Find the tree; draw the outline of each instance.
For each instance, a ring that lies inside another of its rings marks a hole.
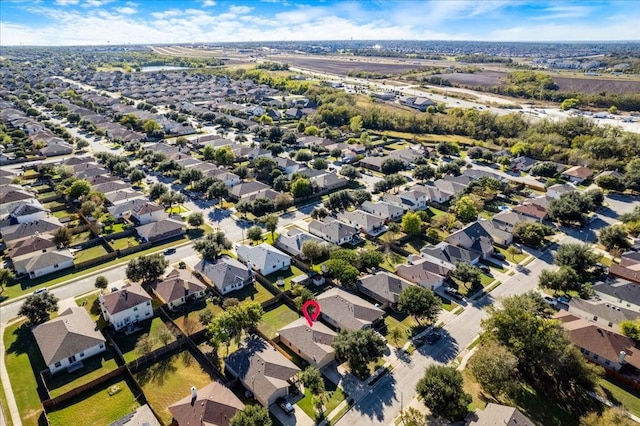
[[[109,229],[112,229],[113,225],[116,223],[116,219],[110,214],[107,214],[105,218],[104,218],[102,222],[105,227]]]
[[[478,210],[475,205],[472,199],[467,196],[463,196],[455,203],[454,208],[455,213],[457,218],[464,223],[468,223],[477,219],[478,215]]]
[[[214,159],[217,164],[222,165],[232,165],[235,160],[235,156],[231,150],[228,146],[223,146],[215,151],[214,155]]]
[[[511,258],[512,262],[515,262],[515,256],[519,254],[522,254],[522,250],[519,248],[513,245],[510,245],[506,250],[507,254],[509,254]]]
[[[313,153],[307,149],[302,149],[298,151],[297,151],[295,155],[295,160],[300,162],[304,162],[309,161],[313,158]]]
[[[99,289],[106,289],[108,285],[108,281],[106,277],[102,276],[98,276],[95,281],[94,286]]]
[[[384,258],[383,254],[379,251],[375,249],[366,249],[359,252],[358,257],[358,265],[359,269],[364,269],[377,268],[380,264],[384,262]]]
[[[312,189],[311,182],[306,178],[300,177],[292,182],[290,191],[294,198],[298,198],[305,197],[312,194]]]
[[[575,108],[579,105],[580,101],[578,99],[574,98],[568,98],[564,100],[563,100],[560,107],[564,111]]]
[[[416,285],[412,285],[404,288],[400,293],[398,300],[398,309],[411,315],[415,318],[418,323],[421,323],[421,320],[431,323],[437,318],[441,308],[441,303],[432,290]]]
[[[15,279],[15,276],[12,271],[6,268],[0,268],[0,295],[4,292],[6,285],[11,281]]]
[[[127,278],[133,281],[143,281],[148,282],[159,278],[164,272],[169,263],[161,253],[157,253],[132,259],[129,262],[126,269],[125,274]]]
[[[318,259],[326,255],[328,251],[325,244],[313,239],[310,239],[303,242],[301,252],[311,263],[313,266],[314,260]]]
[[[482,271],[477,267],[473,265],[460,261],[456,262],[454,271],[451,272],[451,277],[456,279],[460,281],[468,288],[473,288],[481,285],[481,279]]]
[[[215,151],[216,151],[213,145],[207,145],[203,148],[202,155],[203,153],[203,158],[205,161],[209,161],[214,159],[215,157]]]
[[[135,184],[140,182],[144,179],[146,178],[146,174],[141,169],[135,168],[129,174],[128,178],[130,179],[131,183]]]
[[[90,143],[83,139],[78,139],[76,142],[76,148],[79,150],[83,150],[83,149],[88,147]]]
[[[350,181],[353,181],[361,176],[360,173],[354,166],[350,165],[344,165],[340,170],[340,174],[346,178]]]
[[[432,365],[427,368],[423,377],[418,383],[416,387],[417,393],[422,397],[425,404],[431,411],[434,415],[442,417],[450,421],[458,421],[463,419],[469,411],[467,407],[471,400],[471,396],[465,393],[463,389],[463,381],[462,374],[453,367]]]
[[[625,409],[621,406],[615,406],[610,408],[606,408],[600,413],[594,411],[580,418],[579,424],[582,426],[601,426],[605,425],[628,426],[635,426],[638,424],[630,419],[627,414]]]
[[[401,421],[402,426],[428,426],[429,424],[426,416],[417,409],[413,407],[409,407],[400,413]]]
[[[481,345],[473,356],[469,361],[468,366],[471,372],[478,382],[491,396],[496,397],[502,394],[510,395],[513,392],[516,381],[518,359],[504,347],[495,341],[490,341],[485,344]]]
[[[262,229],[258,226],[254,226],[247,230],[247,237],[252,241],[257,242],[262,240]]]
[[[237,344],[242,340],[243,334],[255,329],[260,321],[264,312],[258,302],[253,301],[229,307],[226,311],[214,317],[208,327],[208,332],[211,342],[217,347],[221,342],[225,342],[228,346],[232,336]]]
[[[429,165],[423,164],[424,165],[419,165],[415,167],[412,174],[414,178],[423,181],[423,182],[434,177],[435,177],[435,169]]]
[[[599,259],[598,255],[592,251],[590,246],[587,244],[570,244],[560,245],[556,253],[554,261],[555,264],[560,267],[565,266],[571,267],[580,277],[584,281],[591,279],[591,272],[597,263]]]
[[[96,203],[92,201],[89,200],[84,202],[81,205],[80,210],[85,217],[92,216],[93,212],[96,211],[97,207]]]
[[[597,177],[595,181],[597,185],[601,188],[608,190],[617,191],[623,190],[624,186],[620,179],[613,175],[603,175],[598,177]]]
[[[632,339],[636,344],[636,345],[640,344],[640,318],[636,318],[635,320],[629,320],[620,322],[620,329],[623,334],[628,337]]]
[[[610,251],[615,248],[618,248],[623,250],[631,247],[631,244],[627,237],[627,233],[624,225],[616,224],[617,225],[607,226],[601,230],[598,238],[599,242],[604,246]]]
[[[402,331],[399,327],[394,327],[389,330],[388,335],[387,337],[392,341],[393,341],[395,346],[398,347],[398,341],[404,337],[406,337],[406,333]]]
[[[356,281],[359,275],[359,270],[350,263],[341,259],[329,259],[325,264],[328,273],[339,281],[342,286],[354,288],[356,284]]]
[[[313,160],[312,164],[312,168],[318,170],[326,170],[328,167],[328,163],[325,159],[321,158],[317,158]]]
[[[391,157],[384,161],[381,165],[381,172],[386,175],[396,173],[405,169],[406,168],[406,164],[403,160]]]
[[[202,255],[204,260],[214,261],[217,258],[221,251],[231,249],[232,244],[226,237],[224,233],[219,231],[214,233],[208,233],[202,238],[194,242],[194,249]]]
[[[415,236],[421,234],[422,221],[418,215],[414,212],[408,212],[403,216],[401,224],[402,231],[409,235]]]
[[[530,247],[538,248],[544,245],[545,237],[553,234],[553,230],[549,227],[543,224],[536,222],[518,222],[514,228],[513,233],[516,240]]]
[[[89,194],[91,190],[91,185],[85,180],[80,179],[74,181],[68,189],[67,192],[68,197],[72,200],[78,199],[82,196]]]
[[[354,115],[350,120],[349,126],[351,131],[355,134],[358,135],[362,132],[363,124],[363,119],[361,115]]]
[[[72,238],[72,234],[70,229],[66,227],[62,227],[57,229],[53,232],[53,242],[57,245],[66,247],[70,245]]]
[[[314,296],[313,292],[303,285],[296,284],[291,288],[291,293],[293,297],[294,302],[299,310],[305,302],[309,300],[315,300],[315,296]]]
[[[155,339],[147,333],[141,335],[136,342],[134,350],[139,357],[145,356],[151,352],[155,343]]]
[[[58,298],[49,292],[44,292],[42,293],[29,295],[18,311],[18,315],[26,316],[31,324],[39,324],[48,321],[50,318],[50,314],[57,311],[58,307]]]
[[[278,224],[279,218],[280,217],[274,214],[270,214],[264,219],[264,223],[267,230],[267,231],[271,233],[271,238],[272,242],[276,242],[274,240],[274,232],[276,231]]]
[[[152,200],[156,200],[162,197],[162,195],[163,195],[169,191],[169,188],[165,185],[161,183],[154,183],[149,189],[149,198]]]
[[[252,405],[247,405],[242,411],[238,411],[234,417],[230,421],[230,426],[272,426],[272,421],[269,416],[269,413],[266,408],[258,404],[254,404]]]
[[[556,163],[549,161],[541,162],[534,165],[530,170],[530,174],[534,176],[551,177],[555,177],[558,173],[558,167]]]
[[[321,373],[317,367],[310,366],[301,372],[300,378],[305,387],[310,390],[314,394],[319,394],[325,392],[325,386],[324,379]]]
[[[192,212],[187,218],[187,223],[191,226],[195,228],[197,228],[201,227],[204,223],[204,217],[202,212]]]
[[[380,336],[370,329],[352,331],[342,330],[336,337],[333,343],[334,350],[337,358],[345,360],[348,362],[351,372],[360,378],[364,378],[368,376],[368,364],[371,362],[377,362],[384,353],[386,349],[386,345]]]

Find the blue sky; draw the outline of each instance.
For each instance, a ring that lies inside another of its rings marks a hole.
[[[104,0],[0,0],[0,44],[5,45],[66,45],[171,43],[280,40],[365,40],[398,39],[438,40],[541,41],[596,40],[640,40],[640,1],[570,1],[436,0],[304,1],[282,0],[229,1],[211,0],[138,0],[128,1]]]

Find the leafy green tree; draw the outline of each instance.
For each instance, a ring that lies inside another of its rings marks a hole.
[[[125,274],[127,278],[133,281],[140,281],[149,282],[155,280],[164,274],[164,272],[169,263],[162,253],[158,253],[131,259],[129,262],[126,269]]]
[[[267,216],[264,220],[265,228],[266,226],[267,231],[271,233],[271,238],[273,242],[274,239],[274,233],[277,229],[279,218],[280,217],[274,214],[272,214]]]
[[[107,278],[101,275],[96,278],[94,285],[96,288],[101,289],[103,290],[107,288],[108,284],[108,282]]]
[[[169,188],[165,185],[161,183],[154,183],[149,189],[149,198],[152,200],[156,200],[160,198],[166,193],[169,191]]]
[[[513,233],[516,240],[530,247],[538,248],[545,244],[545,238],[553,234],[553,230],[549,227],[543,224],[536,222],[518,222],[514,228]]]
[[[248,405],[241,411],[237,412],[230,422],[230,426],[272,426],[272,421],[266,408],[257,404]]]
[[[434,415],[442,417],[450,421],[456,421],[463,420],[469,411],[467,407],[471,401],[471,396],[464,392],[462,374],[453,367],[433,365],[427,368],[423,377],[418,383],[416,387],[418,394],[422,397],[425,404],[431,411]]]
[[[292,286],[291,292],[294,302],[299,310],[305,302],[309,300],[315,300],[315,296],[314,296],[313,292],[306,287],[302,285],[297,284]]]
[[[379,251],[375,249],[367,249],[359,252],[358,257],[358,268],[363,269],[377,268],[380,264],[384,262],[384,258],[383,254]]]
[[[232,244],[226,237],[224,233],[219,231],[214,233],[208,233],[202,238],[195,241],[193,247],[197,251],[202,255],[204,260],[214,261],[223,250],[231,249]]]
[[[361,115],[354,115],[350,120],[349,126],[351,131],[355,134],[358,135],[362,132],[363,124],[363,120]]]
[[[361,176],[360,173],[354,166],[350,165],[344,165],[340,170],[340,174],[346,178],[350,181],[353,181]]]
[[[458,261],[455,265],[455,269],[451,272],[451,277],[456,279],[463,283],[466,287],[471,288],[477,287],[481,285],[481,278],[482,272],[479,268],[475,266],[462,261]]]
[[[318,170],[326,170],[328,167],[328,163],[325,159],[321,158],[318,158],[314,159],[312,164],[312,168]]]
[[[203,155],[203,159],[206,161],[214,160],[216,151],[213,145],[206,145],[203,149],[202,153]]]
[[[291,183],[291,188],[290,190],[294,198],[299,198],[308,196],[312,194],[312,189],[311,182],[306,178],[298,178]]]
[[[195,228],[198,228],[204,225],[204,217],[202,212],[192,212],[187,218],[187,223],[191,226]]]
[[[595,183],[601,188],[608,190],[615,191],[619,191],[624,189],[624,185],[618,177],[611,175],[604,175],[596,178]]]
[[[144,179],[146,178],[146,174],[141,169],[135,168],[129,173],[128,179],[134,184],[139,183]]]
[[[368,376],[368,364],[371,362],[377,362],[382,356],[386,349],[386,345],[380,336],[370,329],[351,331],[342,330],[336,337],[333,344],[335,352],[337,358],[347,361],[351,370],[357,377],[364,378]]]
[[[434,168],[428,165],[424,164],[425,165],[419,165],[415,167],[412,174],[414,178],[423,181],[423,182],[434,177],[435,177],[436,172]]]
[[[463,196],[455,203],[454,210],[457,218],[464,223],[468,223],[477,219],[478,215],[478,211],[472,199],[467,196]]]
[[[112,229],[114,224],[116,223],[116,219],[110,214],[107,214],[105,218],[102,221],[103,224],[106,228],[111,229]]]
[[[327,255],[328,251],[327,246],[319,241],[313,240],[306,240],[302,245],[301,253],[313,264],[315,260]]]
[[[53,240],[56,245],[66,247],[70,245],[72,238],[72,234],[70,229],[66,227],[62,227],[57,229],[53,232]]]
[[[17,315],[26,316],[31,324],[39,324],[48,321],[50,318],[50,314],[57,311],[58,307],[58,298],[48,291],[43,293],[29,295],[21,306]]]
[[[575,243],[560,245],[556,253],[554,261],[555,264],[560,267],[564,266],[571,267],[580,277],[582,281],[588,281],[591,277],[591,272],[598,262],[599,258],[597,254],[593,252],[588,244]]]
[[[640,318],[636,318],[635,320],[629,320],[620,322],[620,329],[623,334],[628,337],[632,339],[636,344],[636,345],[640,344]]]
[[[255,242],[262,240],[262,229],[258,226],[252,226],[247,232],[247,237],[251,240]]]
[[[415,236],[421,234],[422,221],[418,215],[414,212],[408,212],[403,216],[401,224],[402,231],[409,235]]]
[[[309,366],[302,371],[300,375],[300,379],[307,389],[308,389],[314,394],[319,394],[325,392],[325,385],[323,377],[321,373],[317,367]]]
[[[627,249],[632,246],[628,239],[626,230],[624,225],[615,224],[617,225],[607,226],[601,230],[598,238],[599,242],[604,246],[610,251],[615,248],[622,249],[622,250]]]
[[[413,407],[409,407],[400,413],[401,421],[402,426],[428,426],[429,424],[425,415],[417,409]]]
[[[478,382],[491,396],[496,397],[502,394],[510,395],[515,389],[515,383],[517,383],[517,367],[518,359],[504,347],[495,341],[491,341],[481,345],[469,361],[468,366],[471,372]]]
[[[264,312],[261,306],[258,302],[253,301],[229,307],[226,311],[214,317],[208,327],[207,332],[214,347],[218,347],[220,343],[225,342],[228,346],[232,336],[238,345],[242,339],[243,334],[255,329],[260,321]]]
[[[558,168],[555,162],[548,161],[540,162],[534,165],[530,170],[530,174],[534,176],[551,177],[555,177],[558,173]]]
[[[91,189],[91,185],[85,180],[79,179],[81,180],[75,180],[68,189],[67,192],[68,197],[72,200],[77,199],[90,193]]]
[[[381,170],[383,174],[387,175],[399,172],[406,168],[406,163],[402,160],[395,158],[390,158],[386,160],[381,164]]]
[[[359,271],[350,263],[341,259],[330,259],[324,264],[328,273],[339,281],[341,285],[350,288],[354,288],[356,284],[356,281],[359,275]]]
[[[628,416],[625,409],[621,406],[615,406],[610,408],[606,408],[601,413],[594,411],[587,414],[580,418],[579,424],[582,426],[601,426],[605,425],[628,426],[635,426],[638,424],[631,420]]]
[[[568,98],[564,100],[563,100],[560,107],[564,111],[576,108],[579,104],[580,103],[579,99],[573,98]]]
[[[235,160],[235,156],[229,147],[224,146],[214,151],[214,159],[217,164],[224,165],[229,165],[233,164]]]
[[[441,308],[441,302],[431,290],[417,285],[413,285],[405,288],[401,291],[398,300],[398,309],[413,316],[420,325],[423,320],[427,323],[431,323],[436,320]]]
[[[6,268],[1,268],[0,271],[0,295],[4,292],[6,285],[11,281],[15,279],[15,276],[12,271]]]

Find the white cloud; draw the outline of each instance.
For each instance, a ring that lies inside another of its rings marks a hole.
[[[124,7],[118,7],[114,9],[116,12],[121,14],[128,15],[132,15],[137,13],[138,11],[137,9],[133,7],[126,6]]]
[[[542,11],[544,13],[540,16],[533,17],[532,20],[543,20],[576,19],[582,18],[589,15],[593,10],[593,8],[587,6],[571,5],[564,5],[560,6],[554,6],[546,8]]]
[[[57,5],[64,6],[70,5],[74,5],[79,3],[79,0],[55,0],[55,4]]]
[[[202,7],[212,7],[216,5],[216,2],[213,0],[203,0],[202,5]]]
[[[168,10],[161,12],[154,12],[151,14],[153,18],[158,19],[165,19],[171,17],[179,16],[183,14],[183,12],[177,9],[168,9]]]
[[[252,7],[244,6],[230,6],[229,8],[229,12],[233,14],[246,14],[252,11],[253,9]]]

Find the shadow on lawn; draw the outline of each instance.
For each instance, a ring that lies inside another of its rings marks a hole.
[[[13,354],[17,356],[25,354],[28,356],[30,365],[38,386],[37,390],[41,400],[48,397],[47,393],[40,378],[40,371],[44,370],[46,366],[30,328],[24,324],[12,332],[16,337],[15,341],[6,349],[6,354]],[[22,374],[28,374],[28,372],[22,372]]]
[[[158,361],[147,368],[142,370],[136,377],[141,387],[150,382],[152,382],[160,386],[164,384],[165,379],[177,371],[177,367],[175,366],[173,357],[169,357]],[[185,350],[186,355],[190,353]]]

